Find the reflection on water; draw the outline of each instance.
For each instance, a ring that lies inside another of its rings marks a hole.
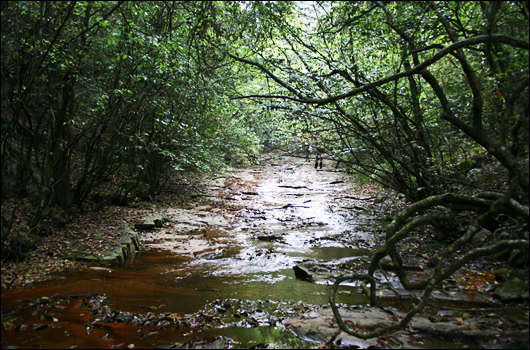
[[[313,171],[310,163],[269,167],[264,171],[242,171],[239,177],[232,176],[216,186],[217,195],[235,205],[229,206],[225,203],[213,204],[209,211],[203,206],[200,215],[220,214],[209,222],[221,222],[225,227],[206,225],[196,218],[192,220],[189,211],[184,212],[190,222],[201,225],[186,233],[193,239],[217,243],[202,251],[191,251],[181,254],[158,251],[143,251],[121,266],[111,266],[111,271],[88,269],[64,272],[54,275],[54,280],[36,283],[25,290],[2,291],[2,314],[27,306],[28,301],[55,295],[64,298],[69,296],[106,295],[111,308],[144,315],[148,313],[177,313],[181,315],[196,313],[209,303],[220,298],[269,303],[287,302],[320,305],[328,304],[330,286],[327,280],[318,285],[295,278],[293,266],[308,259],[315,259],[355,265],[354,260],[367,260],[378,239],[369,232],[363,232],[362,228],[376,222],[377,218],[347,209],[338,196],[349,188],[341,173]],[[308,346],[281,327],[224,327],[196,330],[187,329],[161,333],[154,337],[139,340],[138,325],[118,323],[110,325],[108,329],[93,329],[92,334],[87,337],[86,324],[90,314],[76,300],[63,308],[43,309],[46,314],[32,313],[35,308],[19,311],[15,315],[31,326],[24,332],[2,330],[2,346],[68,348],[96,348],[125,347],[132,342],[138,347],[158,347],[185,343],[194,337],[204,338],[222,336],[235,339],[231,346],[244,348],[264,343],[272,347],[304,348]],[[355,283],[341,286],[340,302],[352,304],[368,304],[368,299],[360,294]],[[386,297],[378,301],[380,306],[393,306],[406,311],[412,306],[410,297],[402,299]],[[384,282],[400,288],[395,277],[378,276]],[[50,327],[38,328],[43,319],[52,321]],[[213,345],[223,346],[223,338],[219,338]],[[385,296],[392,295],[387,289],[381,289]],[[174,215],[185,211],[173,210]]]
[[[95,270],[69,271],[57,274],[53,280],[35,284],[25,291],[2,291],[2,312],[9,312],[25,305],[25,300],[55,295],[106,295],[113,310],[126,310],[133,313],[164,312],[183,314],[195,313],[208,303],[219,298],[232,298],[240,300],[270,300],[295,303],[301,301],[312,304],[327,304],[330,287],[297,280],[291,267],[307,258],[330,260],[335,258],[354,257],[368,254],[368,249],[347,245],[359,238],[368,239],[355,229],[357,224],[364,223],[371,218],[353,218],[349,211],[340,209],[333,195],[343,190],[345,185],[328,185],[332,181],[342,177],[340,173],[318,173],[306,170],[301,167],[274,167],[260,173],[247,172],[239,177],[226,177],[218,196],[238,205],[230,207],[220,203],[210,209],[210,213],[221,213],[230,226],[202,226],[187,233],[190,237],[221,243],[207,250],[181,254],[167,252],[143,251],[122,266],[113,266],[111,271]],[[95,329],[91,337],[97,337],[97,343],[84,339],[82,322],[84,313],[74,307],[72,313],[78,316],[60,325],[62,332],[83,339],[76,343],[65,341],[63,347],[109,347],[121,342],[127,345],[128,337],[137,338],[130,326],[116,325],[111,333],[103,333]],[[280,336],[276,330],[261,328],[242,331],[233,328],[225,334],[247,341],[254,340],[274,344],[272,338]],[[60,345],[47,329],[31,336],[45,338],[34,342],[40,346],[48,341]],[[186,222],[201,222],[201,217],[192,219],[190,212],[172,210],[171,215],[186,215]],[[167,340],[167,333],[160,342],[167,344],[178,341],[178,334]],[[209,215],[203,207],[200,216]],[[19,338],[19,345],[30,341]],[[32,317],[21,312],[20,317]],[[211,335],[220,333],[211,329]],[[223,219],[218,217],[217,221],[222,223]]]
[[[218,195],[223,198],[239,199],[237,206],[231,208],[222,203],[211,209],[212,213],[222,213],[231,227],[204,227],[190,231],[188,235],[221,243],[206,250],[179,254],[157,251],[143,251],[121,266],[111,266],[111,271],[87,269],[80,271],[68,271],[54,275],[54,280],[34,284],[29,289],[18,291],[2,291],[2,314],[26,306],[28,300],[52,296],[106,294],[112,309],[144,314],[148,312],[190,314],[202,309],[207,303],[220,298],[232,298],[240,300],[265,300],[323,305],[328,303],[330,286],[326,284],[314,284],[296,278],[293,269],[294,264],[309,259],[346,261],[369,257],[376,240],[370,233],[362,232],[360,228],[373,222],[376,218],[346,210],[336,196],[347,188],[347,182],[332,184],[344,176],[340,173],[313,172],[309,164],[291,166],[276,166],[262,172],[247,171],[238,178],[228,176]],[[96,328],[88,338],[83,323],[89,319],[86,312],[74,302],[65,312],[56,329],[34,330],[6,333],[2,329],[3,347],[11,344],[23,347],[110,347],[118,344],[122,347],[138,338],[136,326],[115,323],[110,333]],[[227,330],[211,329],[204,332],[201,337],[223,335],[242,340],[241,346],[250,345],[252,341],[273,344],[286,334],[274,327],[242,329],[232,327]],[[167,332],[153,340],[136,343],[145,347],[187,341],[181,332]],[[343,286],[342,303],[365,304],[369,301],[352,287]],[[26,319],[28,324],[39,324],[39,319],[27,312],[20,311],[17,316]],[[289,334],[281,344],[291,347],[305,347],[291,342],[293,338]],[[65,339],[57,340],[57,334],[64,334]],[[399,304],[405,309],[411,305]],[[55,317],[53,312],[47,316]]]

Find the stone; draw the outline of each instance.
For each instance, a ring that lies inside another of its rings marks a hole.
[[[506,279],[506,280],[500,288],[497,288],[493,294],[497,297],[504,301],[509,301],[520,300],[524,299],[528,300],[529,292],[527,287],[523,280],[517,277],[513,276]]]
[[[140,250],[140,240],[139,235],[138,233],[131,230],[129,230],[128,233],[129,238],[130,238],[134,245],[136,251]]]
[[[516,268],[524,266],[528,259],[528,253],[520,249],[514,249],[510,251],[510,255],[508,259],[508,260],[510,267]]]
[[[517,271],[513,269],[503,268],[495,270],[491,273],[495,276],[498,281],[504,281],[512,277],[516,277],[522,280],[523,280],[523,278],[521,274]]]
[[[120,246],[119,250],[117,249],[103,253],[101,259],[102,262],[110,263],[115,264],[119,264],[123,263],[125,259],[121,248]]]
[[[483,228],[473,236],[472,240],[472,244],[477,247],[480,247],[484,245],[487,240],[491,237],[492,233],[492,232],[484,228]]]
[[[154,214],[144,219],[144,223],[139,224],[135,224],[134,226],[136,230],[154,230],[157,228],[163,227],[163,224],[170,221],[169,219],[158,214]]]
[[[146,231],[155,230],[156,228],[156,226],[154,222],[150,222],[152,223],[146,223],[136,224],[134,225],[135,229],[142,231]]]
[[[374,204],[379,204],[383,203],[385,198],[382,196],[377,196],[375,200],[374,199]]]
[[[314,282],[317,281],[327,280],[334,279],[340,275],[340,273],[332,273],[325,267],[320,265],[313,261],[306,261],[293,266],[293,268],[296,277],[300,279]]]
[[[256,237],[257,240],[266,241],[275,241],[282,240],[282,235],[280,234],[275,234],[277,235],[272,234],[270,235],[260,235]]]
[[[125,251],[125,255],[128,257],[135,253],[136,252],[136,248],[131,238],[129,237],[123,237],[119,240],[120,242],[122,247]]]

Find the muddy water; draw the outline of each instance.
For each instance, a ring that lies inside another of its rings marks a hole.
[[[90,316],[81,303],[84,297],[95,294],[106,295],[111,310],[141,314],[152,313],[193,314],[219,298],[272,304],[281,302],[308,305],[328,304],[330,285],[311,283],[297,279],[292,266],[307,259],[332,260],[343,262],[367,258],[378,238],[362,229],[378,221],[376,217],[367,215],[361,210],[351,208],[359,204],[343,196],[360,196],[351,192],[352,185],[343,173],[334,171],[329,164],[322,171],[313,169],[312,165],[295,158],[272,159],[262,166],[229,174],[211,181],[210,186],[211,205],[186,213],[186,223],[182,212],[164,208],[171,219],[162,230],[162,234],[151,240],[149,234],[142,234],[146,245],[152,244],[159,250],[143,250],[123,266],[111,266],[107,269],[87,269],[56,274],[54,280],[34,284],[31,289],[2,292],[2,314],[22,308],[31,300],[54,296],[59,297],[80,296],[58,305],[21,310],[8,319],[2,330],[2,347],[87,348],[127,347],[130,343],[137,347],[166,347],[192,339],[191,330],[161,332],[149,337],[139,336],[139,327],[133,323],[125,324],[120,323],[87,332],[87,324]],[[233,339],[231,346],[244,348],[263,343],[276,347],[308,347],[307,343],[299,344],[281,327],[222,327],[203,331],[199,338],[222,336]],[[350,293],[347,302],[355,304],[366,304],[369,300],[357,293]]]
[[[262,166],[221,177],[211,183],[211,194],[218,200],[206,210],[223,216],[228,225],[198,226],[183,234],[191,237],[207,237],[213,248],[187,253],[143,250],[123,266],[112,266],[107,270],[88,269],[57,274],[54,280],[35,284],[29,290],[2,292],[2,313],[8,312],[27,305],[27,301],[44,297],[99,294],[106,295],[112,310],[126,310],[132,313],[163,312],[186,314],[197,312],[207,303],[219,298],[232,298],[242,300],[276,300],[295,303],[301,301],[311,304],[327,304],[329,286],[310,283],[296,279],[292,267],[307,258],[325,259],[350,259],[367,255],[374,239],[357,228],[376,219],[341,208],[344,204],[341,197],[351,185],[342,173],[326,168],[322,171],[313,169],[312,164],[302,162],[295,158],[273,160]],[[32,331],[31,327],[26,332],[3,332],[3,346],[40,347],[58,346],[56,335],[60,334],[65,347],[95,344],[93,339],[99,339],[98,347],[115,342],[98,334],[89,336],[83,334],[86,315],[75,318],[74,314],[83,314],[82,309],[70,302],[66,311],[60,309],[50,310],[51,318],[61,319],[55,327]],[[250,341],[257,335],[255,330],[245,332],[233,329],[226,335]],[[16,314],[28,324],[38,323],[35,316],[20,311]],[[121,329],[122,339],[133,330]],[[163,346],[169,338],[158,344]],[[171,230],[171,222],[166,229]],[[75,343],[71,340],[75,333]]]

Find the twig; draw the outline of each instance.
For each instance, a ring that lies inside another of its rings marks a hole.
[[[369,200],[377,198],[375,197],[359,198],[348,196],[343,196],[345,197],[341,197],[347,199],[362,200]]]
[[[281,207],[273,208],[268,208],[263,210],[266,210],[280,209],[293,208],[309,208],[311,207],[303,206],[298,206],[290,204],[286,204],[288,205],[285,205]]]
[[[24,310],[43,304],[47,303],[55,297],[61,294],[62,293],[58,293],[46,299],[42,299],[32,304],[18,309],[4,314],[1,316],[3,317],[14,314],[20,311]]]

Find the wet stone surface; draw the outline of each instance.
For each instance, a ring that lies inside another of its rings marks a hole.
[[[483,285],[471,300],[462,282],[471,280],[463,270],[435,292],[434,306],[424,315],[417,315],[406,329],[388,336],[364,341],[339,332],[328,305],[330,288],[335,276],[349,271],[363,272],[374,248],[384,237],[382,230],[368,229],[380,223],[376,192],[362,192],[345,174],[325,165],[322,172],[300,158],[272,158],[261,165],[209,179],[208,192],[201,194],[212,200],[208,205],[195,205],[192,209],[158,208],[143,222],[154,226],[137,226],[141,243],[145,249],[122,265],[92,268],[56,274],[54,280],[36,283],[30,289],[2,292],[2,347],[103,348],[256,348],[415,347],[420,348],[481,347],[480,338],[495,337],[506,340],[507,345],[526,344],[519,339],[522,333],[506,334],[506,322],[495,335],[487,333],[489,323],[453,312],[453,308],[491,306],[494,300]],[[414,305],[414,292],[404,291],[392,271],[377,273],[378,308],[366,308],[368,301],[356,283],[341,285],[338,296],[344,320],[354,326],[372,328],[384,322],[395,322]],[[412,275],[421,278],[430,271],[416,268]],[[476,283],[493,283],[489,276],[482,276]],[[397,298],[391,288],[397,289],[404,298]],[[454,302],[455,298],[463,298],[464,303]],[[521,326],[515,321],[507,326]],[[492,317],[491,322],[500,322]]]

